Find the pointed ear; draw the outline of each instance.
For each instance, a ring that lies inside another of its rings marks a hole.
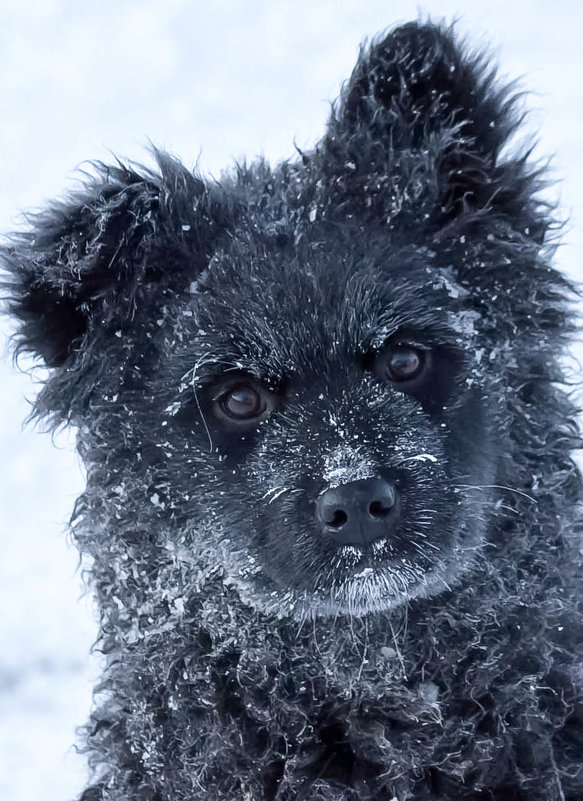
[[[452,29],[429,24],[410,23],[394,30],[362,52],[352,75],[344,88],[324,141],[329,170],[341,176],[337,181],[354,206],[366,191],[366,204],[388,219],[407,212],[422,213],[439,225],[468,211],[481,213],[485,208],[493,208],[501,214],[521,217],[533,189],[532,175],[525,169],[525,158],[501,164],[500,153],[519,123],[510,89],[497,87],[494,72],[483,56],[471,56],[455,40]]]
[[[207,263],[217,234],[225,222],[216,198],[199,179],[166,154],[155,152],[160,172],[134,169],[120,164],[114,167],[96,164],[96,175],[88,179],[83,189],[68,199],[31,218],[32,230],[15,236],[0,252],[4,266],[11,277],[4,285],[8,292],[9,311],[20,321],[17,348],[39,354],[50,368],[70,365],[93,327],[110,328],[132,319],[141,303],[155,295],[162,299],[169,291],[182,292]]]

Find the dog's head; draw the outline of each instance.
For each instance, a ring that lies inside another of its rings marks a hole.
[[[538,182],[523,158],[503,152],[515,127],[513,105],[480,58],[469,57],[448,31],[429,25],[411,24],[396,30],[363,51],[319,145],[296,162],[272,170],[262,163],[228,173],[220,185],[206,183],[161,153],[158,172],[102,167],[80,194],[38,216],[33,232],[20,237],[3,253],[11,275],[12,310],[21,320],[21,347],[41,353],[52,372],[38,402],[38,410],[78,424],[92,491],[113,538],[145,527],[221,566],[246,600],[261,608],[300,615],[384,610],[450,588],[475,560],[498,506],[492,486],[502,481],[529,484],[514,456],[525,406],[533,402],[537,377],[551,375],[565,314],[561,281],[539,254],[548,223],[535,197]]]

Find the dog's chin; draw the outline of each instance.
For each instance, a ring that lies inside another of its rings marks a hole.
[[[426,597],[439,591],[441,587],[433,586],[427,575],[420,572],[415,579],[408,569],[406,578],[397,570],[375,567],[365,567],[364,569],[335,583],[328,593],[314,593],[311,598],[298,600],[294,616],[302,618],[309,617],[346,615],[353,616],[362,616],[366,614],[390,611],[418,597]]]
[[[263,613],[300,620],[310,618],[346,615],[356,617],[393,610],[415,599],[430,597],[450,588],[456,580],[456,575],[449,575],[447,581],[440,570],[425,572],[410,565],[403,572],[395,567],[367,567],[350,575],[332,579],[329,587],[320,587],[314,590],[280,587],[262,571],[226,570],[225,581],[235,588],[242,601]]]
[[[294,613],[295,618],[348,615],[359,616],[390,611],[416,599],[430,597],[450,588],[464,571],[453,551],[448,559],[437,560],[431,568],[408,559],[392,560],[387,565],[375,561],[361,563],[358,568],[330,578],[329,587],[321,587],[309,594],[297,598]]]

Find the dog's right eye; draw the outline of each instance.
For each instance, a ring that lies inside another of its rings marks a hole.
[[[422,372],[426,363],[427,356],[425,351],[408,345],[398,344],[391,347],[385,357],[385,369],[387,377],[394,382],[403,382],[410,381],[418,377]]]
[[[216,415],[221,419],[241,425],[257,422],[267,417],[277,406],[277,397],[260,383],[249,380],[250,381],[241,381],[231,385],[219,395],[215,397],[213,407]]]
[[[380,353],[376,355],[372,368],[376,376],[382,379],[388,379],[405,392],[413,392],[426,375],[431,366],[431,351],[427,348],[401,341],[389,342]]]
[[[261,395],[254,387],[242,385],[234,388],[225,395],[220,401],[222,409],[229,417],[239,420],[245,420],[252,419],[259,416],[265,411],[266,405]]]

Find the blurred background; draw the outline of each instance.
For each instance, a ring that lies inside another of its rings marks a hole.
[[[148,162],[148,140],[178,155],[186,164],[216,176],[233,158],[263,154],[273,161],[294,156],[294,144],[307,149],[322,135],[330,104],[352,68],[361,41],[385,28],[420,16],[458,22],[458,32],[479,46],[489,46],[506,78],[523,78],[522,86],[530,91],[528,129],[538,141],[537,155],[552,156],[551,175],[559,183],[548,191],[569,221],[555,262],[577,280],[582,280],[583,196],[583,46],[583,5],[575,0],[476,0],[472,2],[381,0],[132,0],[19,0],[0,0],[0,232],[21,226],[20,211],[34,209],[76,184],[75,170],[87,159],[113,160],[114,155]],[[75,798],[87,780],[84,759],[74,754],[75,728],[85,721],[91,704],[91,684],[98,671],[98,658],[88,656],[96,633],[95,614],[83,593],[76,552],[67,544],[66,523],[83,482],[70,431],[50,435],[22,426],[42,370],[30,375],[13,369],[6,340],[11,328],[4,318],[0,328],[4,356],[0,368],[0,801],[64,801]]]

